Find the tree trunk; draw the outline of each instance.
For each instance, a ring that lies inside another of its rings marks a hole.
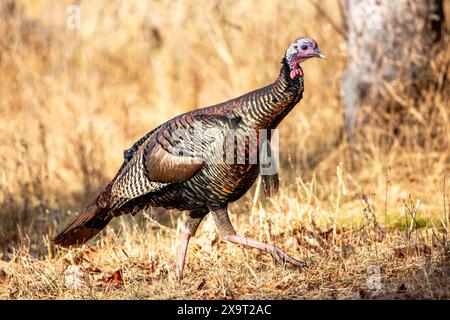
[[[348,62],[343,81],[345,117],[345,124],[350,143],[354,141],[355,133],[373,113],[377,113],[377,107],[384,103],[388,103],[392,96],[392,90],[389,95],[389,84],[395,81],[413,90],[423,82],[432,59],[431,54],[433,45],[440,40],[444,19],[443,0],[345,0],[346,19],[348,31]]]

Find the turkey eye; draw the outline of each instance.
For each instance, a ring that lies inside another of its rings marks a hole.
[[[302,45],[301,48],[303,51],[306,51],[308,47],[307,45]]]

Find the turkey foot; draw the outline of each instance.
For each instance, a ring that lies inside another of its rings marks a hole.
[[[263,243],[256,240],[250,239],[237,234],[229,219],[228,210],[226,206],[218,208],[212,208],[210,209],[218,229],[225,239],[235,244],[239,244],[253,248],[270,253],[275,260],[282,264],[287,262],[295,266],[300,267],[305,267],[306,263],[295,259],[288,255],[275,245]]]
[[[284,252],[278,247],[274,245],[270,244],[263,243],[252,239],[247,238],[237,234],[229,235],[224,238],[233,243],[242,245],[257,249],[271,254],[274,259],[281,264],[283,264],[287,262],[295,266],[300,267],[306,267],[306,263],[295,259]]]

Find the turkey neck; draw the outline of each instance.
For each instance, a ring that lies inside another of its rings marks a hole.
[[[229,104],[226,108],[227,112],[242,118],[242,125],[244,128],[259,129],[274,129],[281,121],[293,108],[301,99],[303,94],[303,78],[298,77],[295,79],[291,79],[289,74],[290,70],[284,58],[280,72],[276,81],[270,85],[254,91],[233,100]]]

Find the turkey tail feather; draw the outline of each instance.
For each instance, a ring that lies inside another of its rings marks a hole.
[[[97,234],[103,229],[104,229],[113,217],[108,207],[102,206],[105,194],[102,193],[93,201],[87,206],[85,210],[72,220],[65,229],[58,234],[53,240],[54,244],[64,247],[75,246],[79,246],[95,236]]]

